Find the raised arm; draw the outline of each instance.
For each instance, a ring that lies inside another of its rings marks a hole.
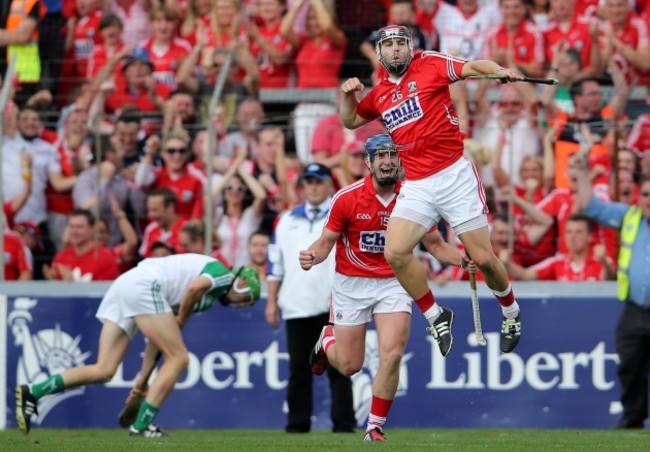
[[[340,237],[341,233],[332,231],[324,227],[322,233],[318,240],[311,245],[307,250],[301,250],[299,254],[299,259],[300,265],[303,270],[309,270],[314,266],[319,264],[325,260],[329,255],[332,249]]]
[[[294,29],[294,24],[298,13],[303,4],[304,0],[296,0],[295,2],[282,19],[280,27],[280,33],[293,47],[297,48],[300,44],[300,38],[298,34]]]
[[[363,92],[365,87],[358,78],[350,78],[343,83],[341,87],[342,94],[340,104],[339,115],[344,126],[349,129],[355,129],[371,121],[362,118],[357,113],[359,102],[356,93],[359,92]]]

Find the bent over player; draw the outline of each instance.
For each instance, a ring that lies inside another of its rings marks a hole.
[[[380,29],[376,47],[378,58],[389,74],[360,101],[355,94],[365,89],[357,77],[343,82],[340,116],[346,128],[354,129],[378,117],[382,119],[398,149],[405,173],[405,181],[387,227],[385,255],[397,278],[432,325],[429,329],[436,340],[444,357],[450,352],[453,341],[452,334],[453,312],[436,304],[433,294],[429,288],[424,269],[413,253],[414,247],[432,226],[444,218],[462,242],[468,255],[479,268],[502,307],[503,319],[501,330],[500,350],[505,353],[513,351],[520,339],[521,317],[505,268],[492,251],[487,224],[487,209],[483,187],[475,168],[463,156],[463,142],[448,85],[465,77],[497,73],[512,81],[521,76],[517,71],[504,68],[489,60],[468,61],[435,52],[424,52],[415,58],[409,30],[402,26],[391,25]]]
[[[328,362],[345,375],[352,375],[361,369],[365,354],[365,336],[368,322],[374,320],[377,330],[379,350],[379,368],[373,383],[371,407],[364,441],[384,441],[383,427],[397,390],[400,365],[410,331],[412,299],[396,279],[383,254],[386,225],[400,191],[401,184],[398,180],[400,165],[395,146],[388,134],[371,136],[365,144],[366,161],[371,173],[356,183],[342,189],[334,196],[329,216],[319,239],[306,250],[299,252],[300,266],[306,271],[324,261],[336,243],[336,271],[332,292],[331,318],[336,326],[325,326],[311,356],[312,372],[320,376],[325,370]],[[436,228],[424,238],[428,250],[443,262],[458,265],[467,260],[457,249],[444,241]]]
[[[182,254],[161,258],[147,259],[115,280],[103,298],[95,317],[103,322],[99,343],[98,358],[95,364],[76,367],[29,386],[25,385],[16,387],[16,416],[19,427],[26,435],[30,429],[32,415],[37,414],[37,401],[44,396],[61,392],[66,389],[89,384],[104,383],[111,380],[124,356],[138,328],[148,340],[148,345],[157,348],[165,359],[151,385],[134,424],[130,428],[130,436],[159,437],[164,434],[153,422],[162,404],[187,366],[189,360],[188,353],[181,335],[181,330],[193,312],[203,311],[211,307],[217,300],[223,304],[238,307],[248,306],[260,297],[260,281],[256,270],[244,266],[235,274],[214,258],[196,254]]]

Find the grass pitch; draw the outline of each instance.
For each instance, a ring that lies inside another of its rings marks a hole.
[[[365,450],[369,447],[403,451],[428,449],[462,451],[493,450],[514,452],[519,451],[571,451],[606,450],[650,451],[650,431],[640,430],[631,431],[613,430],[576,430],[436,429],[386,429],[387,443],[362,443],[363,432],[359,431],[355,434],[333,434],[327,431],[315,431],[308,434],[287,434],[281,431],[267,430],[169,430],[170,437],[161,439],[131,438],[125,430],[66,429],[41,429],[36,427],[27,437],[17,430],[0,431],[0,451],[52,451],[56,450],[73,451],[123,451],[137,449],[162,449],[178,451],[222,451],[227,452],[250,451],[291,451],[314,450],[333,451]]]

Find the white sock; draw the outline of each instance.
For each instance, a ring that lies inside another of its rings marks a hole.
[[[502,310],[503,316],[507,318],[508,319],[515,319],[519,313],[520,309],[518,304],[516,301],[510,305],[506,307],[502,306]]]
[[[436,303],[432,306],[426,311],[423,314],[426,319],[429,323],[431,326],[435,322],[442,312],[442,308],[437,304],[439,303]]]

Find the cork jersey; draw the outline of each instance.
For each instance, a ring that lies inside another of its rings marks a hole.
[[[357,110],[357,114],[368,121],[380,117],[400,152],[400,156],[407,180],[421,179],[438,172],[451,165],[461,157],[463,152],[463,136],[458,127],[458,119],[450,96],[449,85],[460,79],[462,68],[466,61],[458,58],[436,52],[427,51],[415,57],[404,75],[396,81],[385,78],[362,99]]]
[[[344,275],[377,278],[393,277],[394,273],[384,257],[385,233],[390,215],[394,207],[401,184],[397,183],[394,193],[389,199],[385,199],[378,195],[372,183],[372,176],[368,175],[355,183],[338,191],[333,199],[330,212],[325,227],[334,232],[341,233],[336,246],[336,271]]]

